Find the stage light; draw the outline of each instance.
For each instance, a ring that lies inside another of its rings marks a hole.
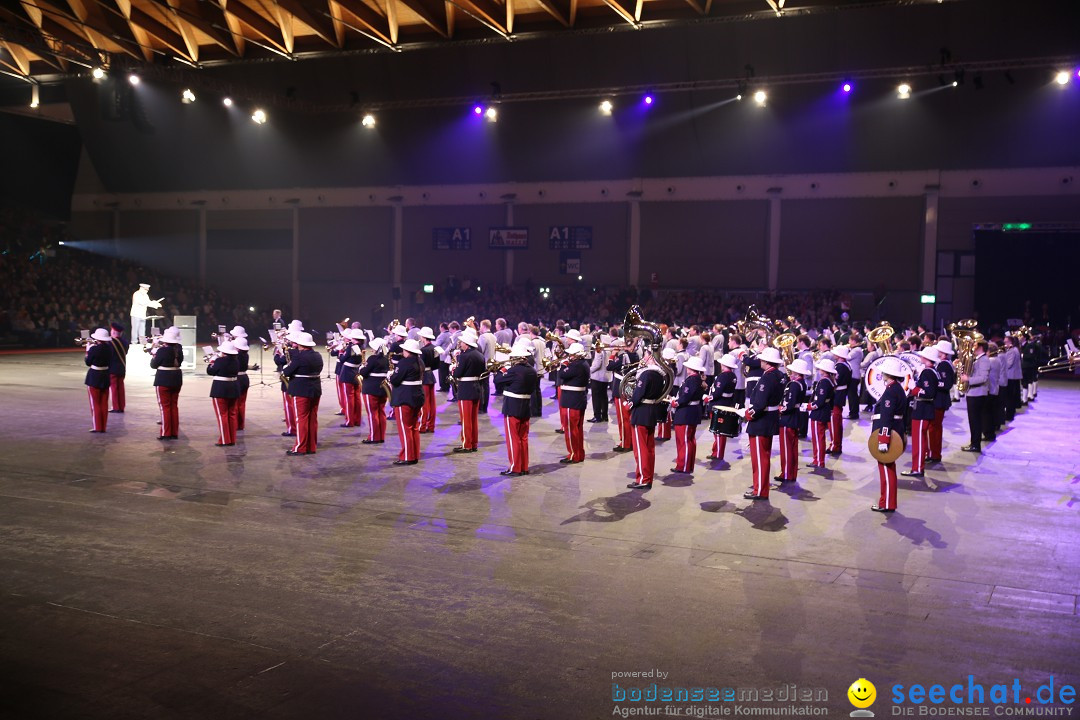
[[[264,124],[267,120],[267,116],[265,112],[261,109],[255,109],[251,115],[251,119],[257,124]]]
[[[583,276],[582,275],[578,275],[577,277],[578,281],[582,281],[583,280]]]
[[[483,108],[479,105],[475,105],[473,109],[473,113],[478,116],[482,115],[483,113]]]
[[[958,86],[958,82],[957,81],[953,81],[951,84],[951,86],[955,88],[956,87]]]
[[[249,306],[249,312],[255,312],[255,307],[253,306]]]
[[[911,90],[911,86],[905,83],[898,86],[897,91],[899,99],[906,99],[910,98]]]
[[[60,241],[57,243],[61,246],[63,246],[65,245],[65,241]]]
[[[361,121],[363,127],[368,128],[373,128],[376,123],[375,116],[369,113],[364,115]]]
[[[653,96],[650,94],[644,96],[643,101],[645,105],[649,105],[653,104],[654,100]]]
[[[1070,74],[1066,71],[1059,71],[1055,77],[1055,81],[1060,85],[1065,85],[1069,83],[1070,79]]]
[[[497,109],[493,106],[490,106],[485,110],[484,115],[488,122],[496,122],[498,117]]]
[[[138,86],[140,82],[140,77],[135,74],[129,74],[128,79],[129,83],[133,86]]]
[[[481,286],[477,286],[476,290],[478,291],[476,292],[481,292]]]
[[[31,99],[29,107],[32,108],[38,108],[40,104],[39,91],[39,86],[36,84],[31,85]]]
[[[104,70],[99,67],[95,67],[92,71],[92,76],[94,80],[100,80],[104,78],[106,74]]]
[[[233,103],[232,99],[229,97],[225,97],[222,102],[225,107],[231,107]]]
[[[1078,68],[1076,72],[1076,76],[1079,80],[1080,78],[1080,68]]]
[[[842,84],[842,91],[845,93],[850,93],[853,88],[851,82],[847,81]]]
[[[191,89],[184,89],[182,93],[182,102],[185,104],[190,104],[196,101],[196,97],[194,93]]]
[[[599,108],[600,112],[605,115],[611,115],[613,108],[613,103],[609,100],[604,100],[600,103]]]
[[[741,101],[743,97],[742,94],[737,94],[735,99],[738,101]]]
[[[758,90],[754,95],[754,99],[756,103],[760,106],[764,106],[767,100],[767,96],[765,92]]]

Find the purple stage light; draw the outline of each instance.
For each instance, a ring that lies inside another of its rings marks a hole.
[[[646,95],[643,100],[646,105],[651,105],[653,102],[653,96],[651,95]]]
[[[845,82],[842,87],[843,92],[848,93],[850,93],[852,89],[852,86],[850,82]]]
[[[476,105],[473,109],[473,113],[478,116],[482,115],[483,111],[483,109],[480,105]]]

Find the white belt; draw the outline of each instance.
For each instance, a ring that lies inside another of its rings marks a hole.
[[[640,401],[643,404],[657,404],[661,402],[661,400],[659,399],[644,399]]]
[[[836,386],[833,391],[846,390],[848,386],[846,385],[842,386]]]
[[[422,385],[422,381],[403,381],[402,380],[401,385],[406,386],[413,386]]]
[[[700,401],[693,401],[686,403],[685,406],[689,406],[700,405]]]
[[[720,396],[720,397],[727,398],[733,397],[733,393],[722,393]]]
[[[214,377],[214,381],[218,381],[233,382],[237,381],[237,377]]]
[[[767,406],[764,410],[764,412],[778,411],[779,410],[779,406]]]
[[[736,413],[736,408],[729,406],[721,406],[717,405],[712,407],[718,411],[728,413]]]
[[[387,377],[388,373],[369,373],[368,377]]]
[[[531,395],[522,394],[510,392],[504,390],[502,394],[505,397],[509,397],[518,399],[527,400],[531,399]]]
[[[108,366],[92,366],[94,365],[90,366],[92,370],[105,371],[109,370]]]
[[[181,368],[179,367],[160,367],[156,369],[159,370],[163,370],[172,371],[181,370]]]
[[[238,376],[242,375],[245,376],[247,375],[247,371],[238,371]]]
[[[310,374],[294,374],[293,378],[318,378],[321,376],[317,374],[314,375]]]
[[[749,384],[750,383],[755,382],[755,383],[759,381],[761,377],[753,376],[749,376],[745,378],[745,383]]]
[[[342,364],[346,367],[355,368],[361,367],[359,363],[355,364],[346,362]]]
[[[458,382],[467,381],[478,381],[481,379],[477,376],[469,376],[465,377],[461,377],[457,378]]]
[[[564,385],[560,387],[562,391],[584,391],[587,389],[584,387]]]

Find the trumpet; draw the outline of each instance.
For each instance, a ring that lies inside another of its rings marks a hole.
[[[602,343],[600,338],[598,335],[590,345],[591,350],[595,353],[614,348],[622,346],[620,345]]]
[[[155,336],[150,344],[143,344],[143,351],[148,354],[153,354],[160,348],[161,344],[161,336]]]
[[[88,347],[99,342],[91,337],[78,337],[73,340],[77,346]]]

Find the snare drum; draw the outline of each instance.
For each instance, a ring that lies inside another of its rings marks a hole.
[[[739,434],[739,416],[735,413],[734,408],[723,406],[714,406],[714,410],[709,429],[713,434],[722,435],[726,437],[737,437]]]

